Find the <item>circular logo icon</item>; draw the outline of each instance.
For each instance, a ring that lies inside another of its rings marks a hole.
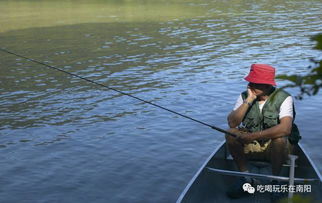
[[[246,191],[250,194],[254,194],[255,192],[255,188],[250,185],[252,184],[248,183],[244,183],[242,187],[245,193]]]

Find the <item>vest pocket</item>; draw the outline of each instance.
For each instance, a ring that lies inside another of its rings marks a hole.
[[[263,129],[271,128],[271,127],[275,126],[279,123],[278,119],[279,121],[278,116],[280,116],[276,113],[270,112],[265,112],[263,116]]]
[[[243,126],[250,132],[255,132],[257,127],[258,127],[258,122],[256,121],[254,117],[247,117],[243,122]]]

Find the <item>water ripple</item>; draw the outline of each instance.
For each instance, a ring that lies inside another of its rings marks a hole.
[[[27,196],[31,201],[88,202],[95,200],[99,202],[139,202],[144,200],[151,202],[173,202],[201,164],[224,137],[220,134],[190,121],[104,88],[98,87],[78,79],[33,63],[0,53],[0,150],[5,159],[0,159],[2,179],[0,200],[17,200]],[[252,63],[269,63],[276,67],[278,74],[289,73],[303,73],[310,64],[309,58],[317,57],[321,54],[312,48],[314,43],[309,40],[311,36],[321,31],[322,5],[320,1],[278,1],[274,3],[263,1],[242,2],[234,1],[181,1],[183,8],[203,9],[202,13],[186,19],[171,19],[160,22],[150,21],[125,23],[117,21],[123,17],[119,11],[115,22],[68,24],[61,26],[24,29],[0,34],[1,46],[30,57],[155,103],[222,128],[227,128],[226,118],[239,94],[246,87],[243,79]],[[298,120],[306,140],[310,139],[317,143],[322,142],[317,136],[321,95],[298,103]],[[317,151],[313,150],[314,160],[319,160]],[[95,13],[102,19],[107,16]],[[157,191],[157,195],[149,195]]]

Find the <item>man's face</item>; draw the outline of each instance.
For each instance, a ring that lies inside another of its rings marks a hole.
[[[249,83],[248,85],[251,90],[257,95],[255,96],[259,96],[263,95],[269,91],[271,87],[270,85],[265,84]]]

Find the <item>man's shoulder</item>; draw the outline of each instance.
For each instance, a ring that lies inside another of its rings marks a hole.
[[[277,99],[278,100],[281,102],[282,102],[288,97],[292,95],[286,91],[282,88],[276,88],[272,96],[272,99],[275,100]]]
[[[291,96],[291,94],[287,92],[284,88],[276,88],[276,90],[275,90],[278,94],[287,96]]]
[[[290,94],[282,88],[276,88],[274,92],[272,94],[269,99],[270,103],[273,103],[278,106],[282,106],[281,105],[286,99],[287,98],[292,95]]]

